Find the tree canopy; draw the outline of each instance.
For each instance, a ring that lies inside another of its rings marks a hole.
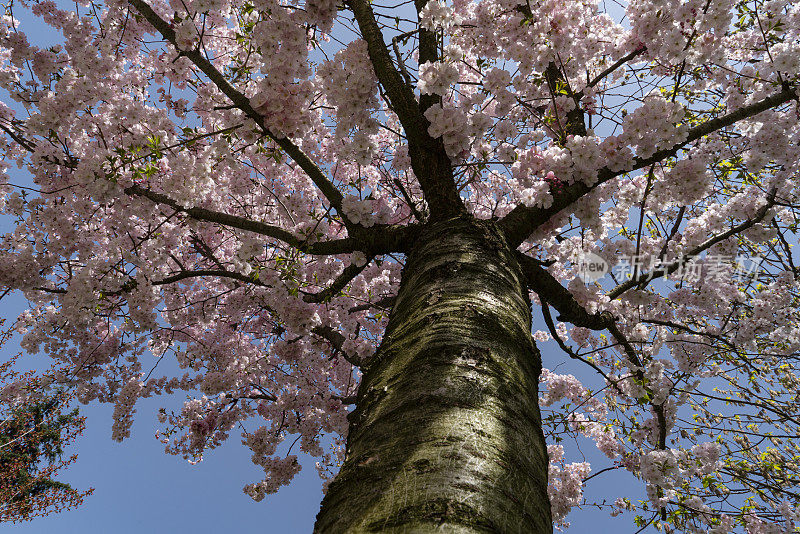
[[[541,429],[547,442],[549,514],[557,525],[583,500],[582,485],[605,469],[624,470],[642,481],[647,497],[641,501],[616,494],[597,509],[669,530],[764,533],[797,531],[800,465],[798,418],[798,210],[800,150],[800,3],[788,0],[632,0],[626,3],[588,0],[419,0],[395,3],[361,0],[123,0],[65,2],[8,0],[0,26],[1,209],[15,223],[0,240],[0,286],[23,293],[30,305],[15,323],[27,351],[48,353],[64,370],[54,379],[84,402],[114,403],[113,437],[128,437],[138,398],[185,391],[183,407],[158,412],[166,450],[192,461],[239,433],[264,477],[243,488],[256,501],[288,484],[299,470],[296,449],[317,457],[320,476],[367,471],[387,458],[347,451],[360,424],[398,399],[388,386],[358,388],[363,376],[377,376],[403,354],[404,322],[383,336],[391,318],[434,330],[458,314],[477,325],[490,320],[509,332],[539,324],[525,341],[585,369],[580,378],[545,368],[527,391],[541,407]],[[459,265],[498,250],[456,311],[437,311],[455,297],[425,277],[468,284],[450,262],[430,267],[437,230],[452,257],[466,235]],[[479,373],[449,380],[413,402],[460,395],[456,382],[474,384],[482,393],[463,398],[469,406],[490,403]],[[61,34],[59,44],[43,43],[21,21],[36,17]],[[609,459],[592,467],[569,445],[590,441]],[[474,371],[491,359],[461,346]],[[397,298],[402,286],[428,291],[417,300]],[[515,427],[513,407],[505,404],[504,431]],[[506,380],[538,374],[539,360]],[[14,166],[26,169],[34,183],[24,183]],[[428,513],[430,519],[452,513],[448,507]]]

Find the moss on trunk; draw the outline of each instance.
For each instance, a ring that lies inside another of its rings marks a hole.
[[[552,533],[550,510],[546,492],[548,463],[536,393],[542,360],[531,338],[531,316],[525,281],[513,252],[493,223],[461,217],[429,225],[422,233],[407,258],[400,289],[381,347],[364,371],[355,410],[351,413],[346,460],[324,498],[314,531],[323,534],[367,532]]]

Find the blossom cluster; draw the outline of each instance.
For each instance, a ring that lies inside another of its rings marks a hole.
[[[419,14],[420,27],[432,31],[439,29],[448,29],[453,26],[460,23],[460,16],[449,6],[443,0],[432,0],[425,3]]]
[[[580,504],[583,496],[583,482],[589,475],[591,468],[589,462],[580,462],[565,464],[564,459],[564,448],[560,445],[548,445],[548,456],[550,460],[548,471],[548,497],[550,501],[552,518],[555,523],[564,526],[570,525],[564,520],[571,509]]]
[[[636,146],[636,155],[642,158],[647,158],[653,155],[657,149],[678,144],[685,139],[689,127],[685,124],[679,124],[685,115],[684,107],[678,102],[669,101],[659,94],[652,94],[645,98],[643,104],[623,119],[623,132],[620,137],[623,143]],[[657,124],[659,128],[652,128]]]

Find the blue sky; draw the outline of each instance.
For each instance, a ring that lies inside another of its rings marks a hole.
[[[192,466],[181,458],[165,454],[161,443],[155,439],[154,432],[159,426],[155,416],[159,407],[171,404],[168,398],[139,399],[131,437],[120,443],[111,440],[112,406],[92,404],[79,407],[87,419],[87,426],[70,451],[79,453],[77,462],[60,473],[60,478],[78,489],[95,488],[94,493],[78,508],[25,523],[0,525],[0,533],[41,534],[56,532],[63,534],[92,533],[139,534],[143,532],[190,532],[201,534],[231,531],[254,531],[272,534],[291,533],[311,533],[322,496],[322,484],[314,467],[314,458],[301,455],[302,470],[291,485],[257,503],[240,491],[245,484],[260,479],[262,471],[250,462],[248,450],[234,434],[221,448],[208,452],[203,462]],[[572,522],[571,532],[633,532],[635,529],[629,517],[610,518],[606,512],[589,507],[582,511],[575,510],[568,519]],[[587,485],[586,496],[596,500],[613,500],[622,494],[632,497],[642,492],[635,480],[626,472],[608,472],[594,479]],[[543,347],[544,365],[562,373],[573,371],[557,347],[547,342]],[[595,472],[611,464],[588,442],[580,452],[592,463]],[[18,297],[4,300],[3,315],[10,319],[24,306],[24,300]],[[22,360],[25,367],[46,366],[48,362],[44,357],[25,355]],[[13,343],[5,346],[0,358],[9,357],[19,350]],[[570,461],[582,461],[579,456]]]
[[[320,482],[312,463],[306,462],[306,467],[289,487],[259,503],[253,501],[240,490],[244,484],[259,478],[259,469],[251,463],[246,449],[234,438],[224,447],[210,453],[205,461],[193,466],[179,458],[164,454],[162,445],[154,438],[156,400],[141,402],[140,414],[131,437],[121,444],[110,440],[112,406],[94,406],[81,408],[87,419],[87,429],[74,448],[79,454],[77,463],[62,472],[60,478],[79,489],[94,487],[95,491],[80,508],[17,525],[0,526],[0,532],[29,533],[102,533],[129,534],[147,532],[193,532],[198,534],[234,531],[253,531],[275,533],[311,532],[322,495]]]
[[[120,443],[111,441],[112,406],[95,404],[80,407],[87,420],[87,429],[72,448],[79,454],[77,462],[61,473],[61,478],[79,489],[94,487],[95,491],[80,508],[21,524],[0,526],[0,531],[18,534],[42,534],[56,532],[63,534],[91,533],[138,534],[145,532],[190,532],[201,534],[231,531],[253,531],[269,533],[310,533],[322,498],[321,483],[310,457],[301,458],[304,468],[291,484],[257,504],[241,491],[244,484],[257,480],[262,471],[250,462],[248,451],[233,435],[223,447],[208,453],[204,461],[193,466],[180,458],[165,454],[162,445],[153,436],[158,425],[155,416],[164,399],[140,399],[131,437]],[[629,517],[610,518],[606,512],[588,508],[571,514],[572,532],[631,532],[635,530]],[[611,502],[619,495],[635,493],[637,485],[629,474],[612,472],[601,475],[589,483],[587,494],[599,499],[608,498]],[[593,472],[609,464],[590,443],[584,450],[588,459],[597,460]],[[9,346],[4,355],[12,355],[13,349]],[[551,356],[562,357],[551,350]]]

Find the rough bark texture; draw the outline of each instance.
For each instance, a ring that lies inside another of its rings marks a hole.
[[[429,225],[421,234],[408,256],[399,293],[380,349],[364,372],[355,411],[350,415],[347,458],[337,478],[331,483],[319,514],[314,532],[326,534],[368,532],[527,533],[553,532],[546,490],[548,462],[536,392],[542,360],[531,338],[531,316],[525,281],[512,249],[494,225],[464,216]]]

